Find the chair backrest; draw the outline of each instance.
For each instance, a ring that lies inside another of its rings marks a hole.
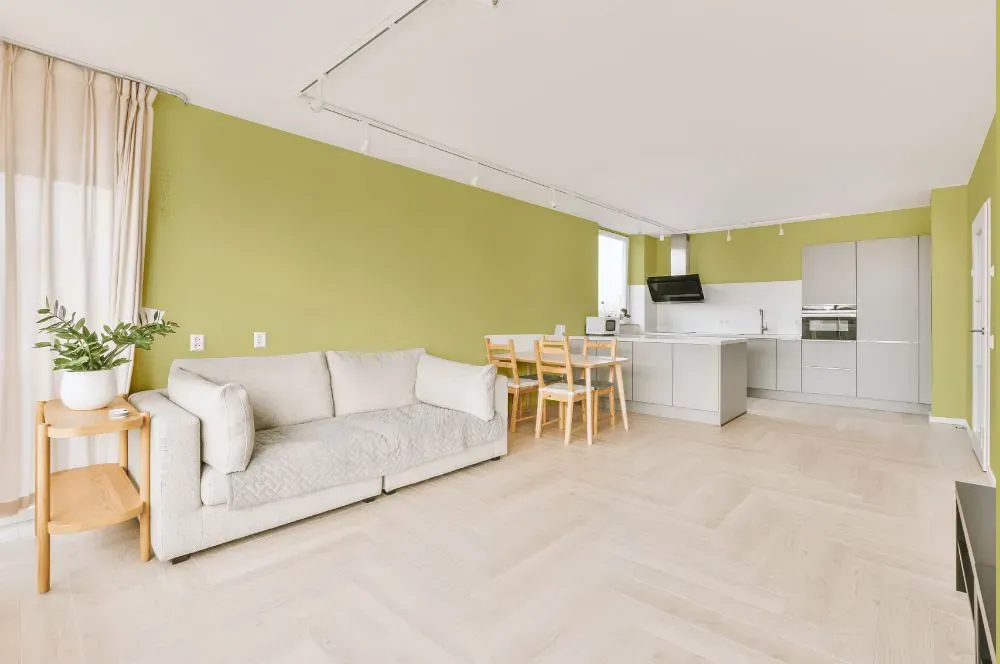
[[[615,357],[617,354],[617,339],[613,338],[613,337],[607,340],[597,340],[586,337],[584,341],[584,356],[589,356],[591,350],[609,350],[608,357]]]
[[[540,387],[545,387],[545,374],[562,376],[565,382],[572,383],[573,375],[569,342],[567,338],[544,338],[535,342],[536,370]]]
[[[487,336],[485,339],[487,360],[499,369],[506,369],[510,371],[510,382],[514,387],[519,385],[519,375],[515,353],[514,340],[510,339],[505,343],[495,343]],[[503,355],[498,356],[498,353]]]

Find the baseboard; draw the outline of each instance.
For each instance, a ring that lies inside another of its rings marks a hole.
[[[939,417],[931,415],[928,417],[930,423],[935,423],[951,425],[964,428],[964,429],[969,430],[969,426],[966,420],[962,418],[957,418]]]
[[[841,407],[919,415],[929,415],[929,408],[926,404],[887,401],[850,397],[774,390],[755,388],[748,388],[748,396],[757,398]]]

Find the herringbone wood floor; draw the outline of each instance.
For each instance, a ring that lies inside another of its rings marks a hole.
[[[525,431],[513,439],[509,457],[382,497],[373,504],[355,506],[199,554],[179,566],[138,563],[134,526],[53,540],[53,592],[35,595],[33,541],[0,543],[0,661],[29,664],[110,663],[547,662],[774,663],[888,662],[905,664],[971,662],[973,633],[964,596],[953,591],[953,479],[982,480],[964,434],[921,418],[754,400],[751,413],[723,429],[635,415],[631,433],[605,429],[591,449],[579,440],[564,448],[554,427],[538,442]]]

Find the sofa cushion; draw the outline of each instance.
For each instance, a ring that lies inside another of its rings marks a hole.
[[[225,473],[245,470],[254,450],[254,419],[248,395],[244,388],[234,383],[217,384],[180,368],[173,368],[168,379],[168,395],[169,399],[198,418],[201,424],[202,461]]]
[[[416,403],[415,388],[417,364],[424,349],[413,349],[375,353],[362,353],[331,351],[326,354],[337,416],[405,406]]]
[[[220,471],[207,464],[203,464],[200,485],[200,494],[203,505],[208,506],[226,505],[229,501],[229,482],[227,474]]]
[[[491,420],[486,421],[466,413],[422,403],[418,403],[410,406],[362,413],[336,418],[351,426],[378,434],[390,440],[394,440],[398,448],[399,462],[387,474],[411,468],[445,456],[463,451],[471,447],[490,443],[505,435],[504,419],[498,412]]]
[[[257,431],[314,420],[333,417],[334,409],[328,368],[322,352],[271,356],[192,359],[177,359],[173,365],[217,383],[237,383],[247,391],[253,410]]]
[[[337,418],[320,420],[270,429],[259,433],[254,454],[246,470],[225,476],[228,486],[225,494],[231,509],[244,509],[270,502],[382,476],[387,473],[406,467],[400,454],[398,439],[385,437],[373,432],[353,427]]]
[[[421,402],[466,413],[485,421],[491,420],[494,416],[494,386],[496,375],[496,367],[491,364],[480,366],[451,361],[424,353],[418,360],[415,391],[416,398]]]

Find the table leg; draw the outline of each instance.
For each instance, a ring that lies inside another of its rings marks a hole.
[[[36,498],[35,511],[37,550],[37,588],[39,593],[47,593],[50,589],[50,536],[48,529],[50,514],[49,490],[50,486],[50,443],[48,435],[48,425],[43,423],[37,426],[36,433]]]
[[[140,497],[142,504],[142,511],[140,515],[140,557],[142,561],[148,561],[151,557],[150,518],[150,417],[148,413],[143,413],[143,420],[140,432],[141,475],[140,484]]]
[[[38,427],[44,424],[44,401],[38,401],[36,404],[36,415],[35,419],[36,431],[36,447],[35,451],[36,459],[37,461],[37,433]],[[33,493],[33,499],[37,506],[38,494],[38,474],[36,472],[33,478],[34,482]],[[38,519],[36,506],[34,519],[35,521],[35,531],[37,535],[37,527]]]
[[[623,421],[624,429],[628,432],[629,426],[628,417],[624,392],[624,387],[622,373],[620,364],[615,364],[615,373],[621,411],[621,416]]]
[[[593,445],[593,394],[591,389],[592,385],[592,370],[588,366],[585,370],[586,424],[588,445]]]

